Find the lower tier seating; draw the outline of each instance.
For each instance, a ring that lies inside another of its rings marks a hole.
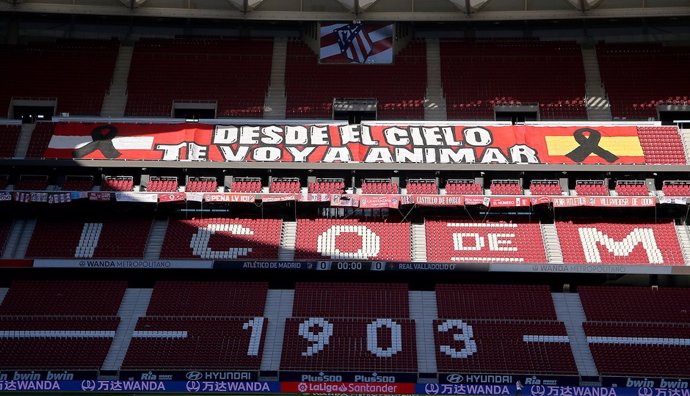
[[[384,283],[359,284],[347,283],[296,283],[293,310],[293,315],[307,317],[317,316],[322,317],[391,317],[403,318],[409,316],[408,288],[406,284]]]
[[[160,281],[155,284],[146,315],[153,316],[239,316],[246,317],[263,315],[268,287],[268,283],[206,282]]]
[[[417,372],[417,359],[415,331],[415,322],[409,319],[386,318],[348,319],[322,317],[300,318],[293,317],[286,320],[282,355],[280,366],[281,370],[299,370],[372,371],[385,373],[400,372]]]

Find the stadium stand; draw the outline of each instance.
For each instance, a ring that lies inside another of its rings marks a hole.
[[[93,176],[67,175],[61,187],[62,190],[67,191],[88,191],[93,188],[94,184]]]
[[[587,119],[584,103],[585,89],[585,78],[580,47],[576,42],[544,42],[536,40],[480,40],[472,41],[442,40],[440,44],[441,58],[441,74],[449,119],[494,119],[494,105],[539,105],[540,119]],[[510,67],[510,73],[506,73],[506,67]]]
[[[110,86],[119,46],[119,40],[59,39],[53,42],[37,43],[14,46],[5,46],[0,55],[0,73],[13,76],[0,84],[0,108],[4,112],[8,109],[12,98],[33,99],[57,98],[56,115],[65,112],[74,115],[99,115],[104,97]],[[43,156],[42,150],[37,157]]]
[[[637,127],[640,144],[643,149],[646,164],[671,164],[675,165],[686,164],[686,160],[682,141],[680,136],[676,127],[665,127],[660,126],[656,127]]]
[[[530,191],[532,195],[561,195],[562,193],[560,184],[558,180],[532,180],[530,187]]]
[[[477,183],[472,179],[448,179],[445,187],[446,194],[453,195],[482,195],[483,193],[481,185]]]
[[[14,156],[15,151],[17,143],[21,130],[21,125],[8,125],[0,124],[0,158],[9,158]]]
[[[255,258],[270,259],[277,259],[281,236],[281,220],[271,219],[244,219],[209,218],[205,219],[179,220],[170,220],[162,247],[161,258],[187,258],[220,259]]]
[[[134,187],[134,181],[132,176],[104,176],[103,181],[101,188],[102,191],[132,191]]]
[[[322,179],[318,178],[313,182],[309,182],[309,193],[317,193],[338,194],[342,194],[345,189],[345,184],[343,179],[335,178],[334,179],[324,178]]]
[[[273,178],[269,187],[269,193],[300,193],[301,187],[299,179],[295,178]]]
[[[431,179],[408,179],[406,190],[407,194],[438,194],[438,188],[435,180]]]
[[[19,180],[15,183],[14,188],[16,190],[27,190],[42,191],[48,188],[48,175],[20,175]]]
[[[133,338],[123,364],[123,368],[134,369],[164,368],[169,369],[229,369],[258,370],[261,362],[267,320],[263,316],[268,285],[263,283],[197,282],[156,282],[146,316],[139,319]]]
[[[464,220],[428,220],[425,223],[427,239],[427,258],[429,262],[489,263],[545,263],[546,259],[544,245],[542,239],[534,237],[541,234],[539,223],[503,222],[472,222]]]
[[[410,243],[410,223],[402,223],[369,222],[352,219],[319,219],[313,220],[299,219],[297,223],[297,235],[295,253],[295,259],[321,259],[326,258],[352,260],[375,260],[410,261],[411,248]]]
[[[145,248],[149,235],[151,220],[130,219],[110,220],[100,220],[96,222],[88,222],[72,220],[46,219],[38,220],[26,252],[26,257],[43,258],[143,258]]]
[[[332,370],[351,371],[374,370],[378,372],[414,372],[417,368],[414,321],[409,319],[409,308],[407,285],[394,284],[298,283],[295,288],[293,317],[287,319],[280,368],[284,370]],[[352,347],[358,345],[367,347]]]
[[[389,179],[366,179],[362,181],[361,190],[362,194],[396,194],[399,192],[398,185],[394,183]]]
[[[690,181],[684,180],[674,180],[670,181],[663,181],[662,191],[665,196],[690,196]]]
[[[609,195],[609,190],[604,180],[577,180],[576,182],[575,191],[577,195],[586,196],[605,196]]]
[[[583,325],[598,370],[603,375],[686,377],[690,372],[690,363],[687,358],[690,348],[687,342],[687,336],[690,329],[690,294],[687,289],[669,288],[618,287],[597,287],[581,286],[578,291],[588,320]]]
[[[174,192],[178,190],[178,179],[175,177],[151,177],[146,187],[146,191],[155,192]]]
[[[491,194],[496,195],[523,195],[523,190],[520,184],[520,180],[493,180],[490,187]]]
[[[601,78],[609,97],[612,115],[616,118],[639,119],[658,118],[657,105],[666,104],[674,104],[681,105],[688,104],[688,96],[690,92],[690,79],[684,71],[690,67],[690,46],[666,46],[661,43],[611,43],[601,42],[596,46]],[[679,76],[668,80],[669,75]],[[632,86],[629,81],[636,81]]]
[[[214,177],[201,176],[203,177],[189,177],[185,187],[185,192],[215,192],[218,188],[217,179]]]
[[[26,158],[43,158],[55,128],[55,123],[49,122],[37,122],[31,137],[26,156]]]
[[[288,44],[285,78],[285,85],[287,101],[286,114],[287,118],[331,118],[333,98],[374,98],[378,100],[377,119],[424,119],[424,101],[427,78],[426,73],[426,47],[424,41],[413,41],[396,55],[394,64],[388,65],[381,64],[362,67],[364,65],[319,64],[318,57],[302,40],[291,40]]]
[[[436,353],[439,372],[520,373],[541,373],[578,374],[564,324],[556,320],[556,314],[548,287],[539,286],[483,285],[437,285],[436,289],[439,320],[434,320]]]
[[[572,264],[636,265],[683,265],[684,261],[674,226],[671,222],[648,223],[642,222],[607,222],[579,220],[577,221],[557,221],[556,225],[565,263]]]
[[[258,193],[262,191],[262,183],[260,178],[246,177],[239,177],[235,178],[229,188],[229,192],[246,193]]]
[[[263,113],[264,98],[269,86],[273,41],[256,39],[226,40],[198,38],[161,39],[145,38],[136,42],[128,82],[128,97],[126,115],[133,116],[172,116],[173,101],[191,102],[208,101],[217,104],[217,117],[261,117]]]
[[[617,180],[615,190],[618,196],[649,196],[649,191],[645,184],[644,180]]]

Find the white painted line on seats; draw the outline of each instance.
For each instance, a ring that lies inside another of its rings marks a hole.
[[[133,337],[138,338],[188,338],[188,331],[134,331]]]
[[[55,135],[52,136],[48,147],[51,149],[74,149],[82,147],[92,142],[93,140],[91,136],[71,136]],[[147,136],[133,137],[116,137],[112,139],[113,146],[118,150],[137,149],[148,150],[152,149],[154,138]]]
[[[482,262],[490,262],[494,263],[509,262],[524,262],[524,258],[510,257],[497,258],[495,257],[451,257],[451,261],[459,261]]]
[[[588,336],[587,339],[588,343],[595,344],[612,344],[635,345],[654,345],[677,346],[690,346],[690,338],[672,338],[650,337],[621,337],[599,336]]]
[[[76,338],[113,338],[115,335],[115,331],[72,331],[50,330],[14,330],[10,331],[4,330],[6,331],[0,331],[0,338],[65,338],[69,337]]]
[[[532,342],[537,343],[569,343],[569,336],[557,336],[535,335],[523,335],[523,341],[528,343]]]

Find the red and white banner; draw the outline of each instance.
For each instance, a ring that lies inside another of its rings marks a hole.
[[[275,194],[271,195],[263,195],[261,198],[262,202],[266,203],[281,202],[292,201],[296,201],[297,199],[297,194]]]
[[[121,202],[130,202],[153,203],[158,203],[158,193],[149,193],[127,192],[115,192],[116,201]]]
[[[335,207],[359,207],[359,203],[360,197],[359,195],[349,194],[339,195],[341,194],[332,194],[331,199],[330,206]]]
[[[398,195],[361,195],[359,199],[359,208],[398,208],[400,200]]]
[[[574,126],[458,126],[344,125],[317,124],[300,126],[270,125],[259,126],[241,125],[172,124],[134,124],[58,123],[45,154],[45,158],[186,161],[251,162],[369,163],[506,164],[645,164],[645,155],[635,126],[605,126],[593,128]]]
[[[205,193],[204,196],[204,202],[213,202],[236,203],[250,203],[255,202],[257,198],[255,194],[228,193]]]
[[[393,63],[393,40],[394,24],[371,23],[367,22],[361,23],[333,23],[328,22],[320,24],[320,63],[387,64]]]
[[[652,207],[656,205],[656,197],[622,197],[600,196],[576,196],[572,197],[550,197],[554,207],[560,208],[575,207]]]
[[[170,193],[160,193],[158,194],[158,198],[159,202],[170,202],[185,201],[186,197],[185,193],[183,192],[174,192]]]

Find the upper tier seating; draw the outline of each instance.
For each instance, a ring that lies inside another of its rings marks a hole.
[[[27,190],[42,191],[48,188],[48,175],[20,175],[19,180],[15,183],[14,188],[16,190]]]
[[[143,258],[151,226],[151,220],[126,219],[122,220],[100,220],[96,222],[87,222],[70,220],[42,219],[37,222],[26,253],[26,257],[55,258]]]
[[[425,223],[427,240],[427,258],[429,262],[492,263],[546,263],[546,257],[539,223],[480,222],[427,220]]]
[[[680,105],[689,104],[690,88],[690,77],[687,72],[690,67],[690,46],[665,46],[660,43],[641,43],[627,44],[602,42],[597,45],[597,53],[601,78],[609,98],[613,118],[640,119],[657,118],[657,104],[673,104]]]
[[[67,175],[61,187],[62,190],[67,191],[88,191],[93,188],[94,184],[93,176],[85,176],[71,175]]]
[[[410,43],[395,56],[394,63],[389,65],[379,64],[373,65],[319,64],[319,57],[301,40],[292,40],[288,44],[285,78],[285,86],[287,99],[286,116],[290,118],[308,118],[331,119],[333,98],[374,98],[378,100],[377,119],[415,119],[420,120],[424,118],[424,100],[427,80],[426,61],[426,47],[424,41],[414,41]]]
[[[530,185],[530,191],[532,195],[561,195],[562,193],[560,184],[558,180],[533,180]]]
[[[37,122],[31,137],[28,149],[27,148],[26,158],[43,158],[48,147],[55,128],[55,123],[49,122]]]
[[[345,185],[343,179],[316,179],[316,181],[309,183],[309,187],[308,189],[309,193],[315,193],[338,194],[342,194],[345,189]]]
[[[116,316],[127,285],[126,282],[112,281],[26,281],[14,280],[0,307],[0,315],[95,315]]]
[[[217,191],[218,186],[217,181],[215,177],[205,177],[190,177],[187,182],[185,189],[186,192],[213,192]]]
[[[261,363],[264,339],[268,322],[264,317],[240,318],[236,317],[148,317],[139,318],[128,350],[122,365],[122,369],[132,369],[147,370],[156,368],[198,370],[209,369],[240,370],[258,370]]]
[[[642,265],[684,265],[684,261],[674,226],[671,222],[654,224],[641,222],[637,223],[628,223],[618,222],[614,223],[602,222],[562,222],[558,221],[556,225],[559,239],[562,249],[564,262],[568,264]]]
[[[679,133],[676,127],[659,127],[637,127],[640,144],[643,149],[646,164],[661,164],[682,165],[686,164],[686,160],[682,141]]]
[[[396,194],[399,192],[398,185],[387,179],[366,179],[362,181],[361,190],[362,194]]]
[[[281,220],[271,219],[244,219],[211,218],[207,219],[179,220],[170,220],[161,252],[161,258],[191,258],[214,259],[243,259],[248,258],[277,259],[281,235]]]
[[[441,76],[447,104],[448,119],[494,119],[494,105],[539,104],[540,119],[586,119],[587,115],[583,100],[585,95],[585,77],[580,47],[576,42],[564,42],[528,40],[455,41],[445,40],[440,42],[441,66]]]
[[[451,179],[447,181],[445,190],[447,195],[482,195],[483,193],[482,186],[476,182],[472,179]]]
[[[519,180],[493,180],[490,187],[491,194],[496,195],[523,195],[523,191]]]
[[[333,283],[297,283],[295,287],[295,294],[293,306],[293,316],[297,317],[368,318],[374,317],[397,318],[409,318],[408,286],[404,284],[388,283],[379,284]]]
[[[269,190],[270,193],[300,193],[301,189],[300,183],[299,179],[295,178],[273,178],[270,185]]]
[[[618,180],[615,189],[616,193],[620,196],[649,196],[649,191],[646,186],[644,180]]]
[[[352,260],[410,261],[411,252],[410,241],[410,223],[402,223],[366,222],[350,219],[318,219],[314,220],[297,220],[297,234],[295,259],[322,259],[326,258]]]
[[[439,319],[434,320],[434,330],[438,372],[452,372],[552,374],[578,374],[564,324],[558,321],[549,289],[545,286],[473,285],[454,285],[437,285],[436,292]]]
[[[179,186],[178,183],[178,179],[175,177],[151,177],[146,187],[146,191],[153,192],[176,192]]]
[[[56,115],[65,112],[74,115],[99,115],[104,97],[109,89],[114,70],[119,44],[118,40],[66,40],[58,39],[55,43],[35,43],[25,46],[6,46],[0,53],[0,73],[11,78],[5,78],[0,86],[0,112],[6,114],[12,98],[27,98],[34,99],[57,98]]]
[[[406,190],[407,194],[438,194],[438,188],[435,180],[431,179],[411,179],[407,181],[407,185]]]
[[[262,190],[262,183],[260,178],[235,178],[230,186],[229,190],[230,192],[245,193],[260,193]]]
[[[268,283],[193,282],[177,281],[160,281],[155,284],[146,315],[152,316],[156,315],[163,316],[239,316],[243,317],[258,316],[263,316],[268,287]]]
[[[665,196],[690,196],[690,181],[686,180],[679,180],[675,181],[664,181],[663,185],[662,190]]]
[[[690,323],[690,290],[677,288],[660,288],[656,289],[643,287],[598,287],[580,286],[578,289],[580,297],[588,321],[652,322]]]
[[[609,190],[604,180],[577,180],[576,182],[575,191],[577,195],[586,196],[605,196],[609,195]]]
[[[0,158],[9,158],[13,157],[15,152],[16,146],[19,136],[21,132],[21,125],[8,125],[0,124]]]
[[[135,46],[128,81],[128,100],[125,114],[131,116],[171,116],[173,101],[191,102],[204,101],[217,102],[217,117],[261,117],[263,113],[264,99],[269,85],[273,44],[272,40],[159,39],[147,38],[138,40]]]

